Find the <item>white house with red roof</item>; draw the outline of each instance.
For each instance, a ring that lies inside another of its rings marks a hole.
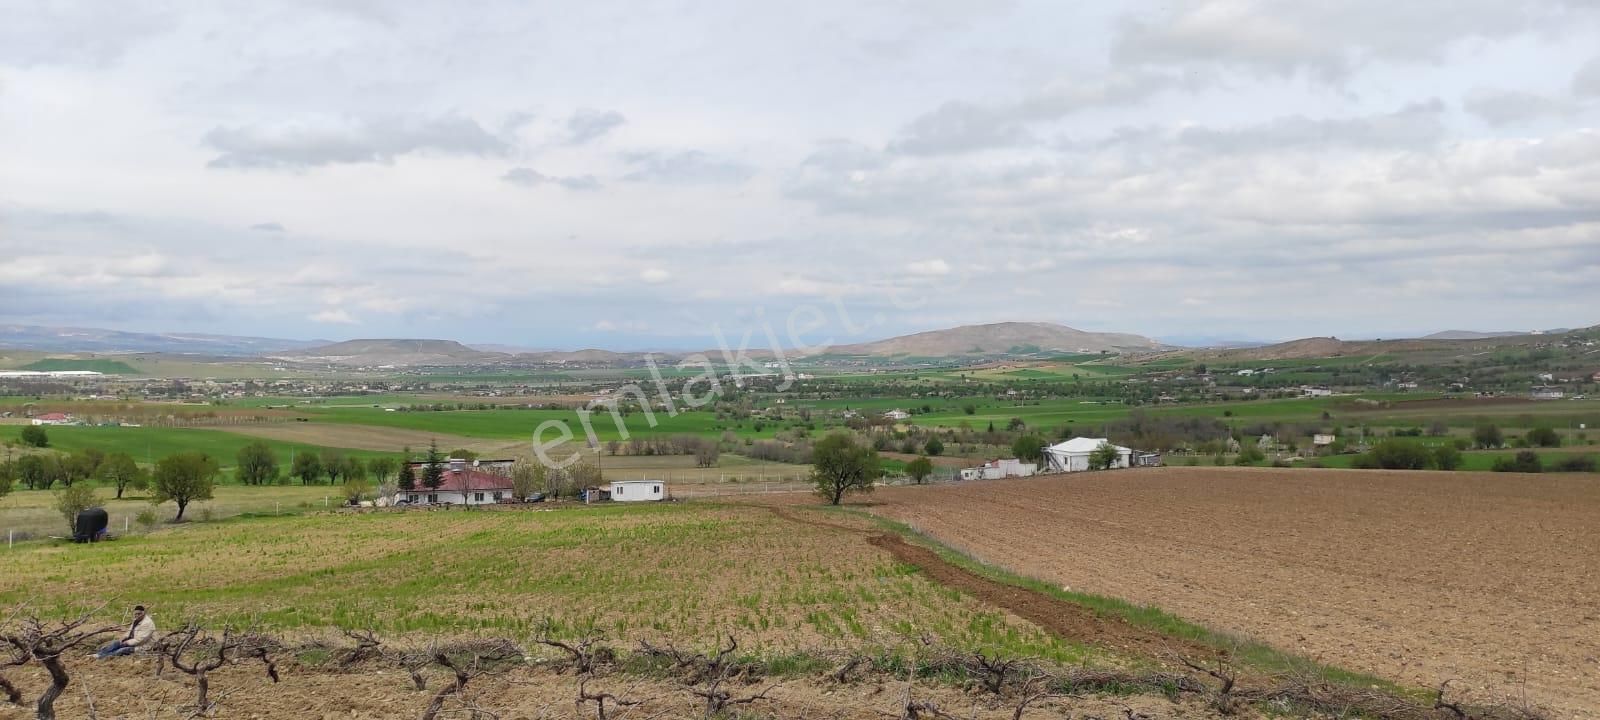
[[[510,478],[480,468],[460,459],[451,459],[444,467],[442,482],[438,488],[431,489],[422,484],[426,466],[416,467],[417,485],[414,490],[398,492],[398,498],[411,504],[434,503],[444,503],[460,505],[475,505],[492,504],[513,499],[513,485]]]
[[[75,424],[76,420],[72,415],[58,412],[53,412],[34,416],[31,420],[32,425],[40,426],[45,425],[66,425]]]

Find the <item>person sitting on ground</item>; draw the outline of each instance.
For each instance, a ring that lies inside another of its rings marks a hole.
[[[146,645],[154,639],[156,629],[152,618],[148,615],[143,605],[133,607],[132,622],[127,631],[122,637],[99,650],[97,657],[103,660],[113,657],[129,655],[135,652],[138,648]]]

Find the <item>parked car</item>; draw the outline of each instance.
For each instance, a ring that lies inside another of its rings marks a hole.
[[[523,502],[528,503],[537,503],[545,501],[546,497],[543,493],[533,493],[526,497]]]

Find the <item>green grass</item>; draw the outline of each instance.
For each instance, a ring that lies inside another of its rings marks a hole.
[[[183,451],[201,451],[217,459],[224,472],[231,472],[240,449],[253,442],[262,441],[272,448],[279,461],[280,469],[286,472],[293,453],[319,453],[330,448],[322,446],[257,438],[219,430],[189,428],[93,426],[57,426],[47,428],[50,448],[65,451],[94,448],[110,453],[123,452],[133,456],[138,463],[152,463],[164,456]],[[23,425],[0,426],[0,441],[19,442]],[[337,449],[348,456],[370,458],[385,455],[399,455],[353,449]]]
[[[138,374],[134,368],[121,361],[105,359],[67,359],[53,358],[36,361],[23,366],[17,369],[31,371],[92,371],[108,374]]]

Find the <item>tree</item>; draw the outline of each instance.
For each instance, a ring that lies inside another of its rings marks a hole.
[[[1530,446],[1539,447],[1559,447],[1561,444],[1561,437],[1556,431],[1547,426],[1533,428],[1525,436],[1527,441]]]
[[[1494,463],[1492,469],[1497,472],[1511,472],[1538,473],[1543,471],[1542,461],[1536,453],[1530,450],[1519,451],[1513,458],[1499,458]]]
[[[863,493],[872,491],[874,481],[880,474],[878,454],[869,446],[859,445],[851,435],[843,433],[833,433],[817,442],[813,448],[813,478],[817,493],[833,505],[839,505],[845,493]]]
[[[1007,431],[1018,431],[1026,428],[1026,423],[1021,418],[1013,417],[1008,422],[1007,427]]]
[[[399,461],[392,457],[386,456],[380,456],[367,461],[367,467],[374,480],[380,484],[397,480],[397,469],[399,465]]]
[[[97,448],[85,448],[73,452],[60,460],[61,466],[61,474],[60,479],[64,486],[69,486],[78,481],[92,479],[105,458],[105,452]]]
[[[422,483],[428,490],[437,490],[444,482],[444,458],[438,450],[436,442],[431,442],[425,457],[425,463],[423,471]]]
[[[1384,469],[1410,469],[1415,470],[1428,469],[1437,455],[1417,443],[1396,439],[1388,439],[1375,444],[1370,452],[1377,467]]]
[[[1105,470],[1115,466],[1120,456],[1120,452],[1117,447],[1106,442],[1102,442],[1096,449],[1091,452],[1088,461],[1090,470]]]
[[[544,488],[546,477],[546,467],[540,463],[524,459],[518,459],[513,465],[511,473],[513,488],[513,497],[518,500],[524,500]]]
[[[1478,448],[1498,448],[1504,444],[1503,436],[1499,428],[1492,424],[1483,424],[1474,428],[1473,439]]]
[[[341,489],[349,504],[353,505],[357,504],[372,491],[372,486],[364,472],[354,475],[346,473],[344,482]]]
[[[122,499],[126,488],[145,489],[148,485],[148,474],[139,467],[131,455],[119,452],[109,455],[101,464],[97,472],[97,478],[100,482],[113,486],[116,491],[115,499]]]
[[[397,477],[397,485],[400,490],[409,492],[415,490],[417,486],[417,480],[415,472],[409,460],[400,466]]]
[[[369,481],[370,477],[368,465],[359,458],[355,457],[347,457],[343,462],[343,467],[342,474],[347,484],[352,480],[358,480],[366,484],[369,489],[371,485]]]
[[[17,474],[19,478],[29,489],[38,490],[50,489],[60,478],[62,472],[60,462],[54,454],[30,454],[21,456],[17,461]]]
[[[291,465],[290,474],[299,479],[303,485],[308,485],[316,481],[321,475],[323,471],[321,459],[314,453],[305,452],[295,454]]]
[[[44,448],[49,446],[48,434],[43,426],[30,425],[22,429],[20,438],[24,444],[34,447],[40,448]]]
[[[1046,444],[1042,438],[1034,435],[1024,435],[1019,437],[1013,442],[1012,451],[1017,458],[1025,462],[1039,462],[1043,456],[1043,450]]]
[[[459,448],[448,453],[448,457],[452,459],[462,459],[470,462],[479,458],[479,453],[463,448]]]
[[[1446,444],[1434,449],[1433,454],[1433,463],[1438,470],[1450,471],[1458,469],[1462,462],[1462,454],[1454,445]]]
[[[236,457],[237,467],[235,475],[240,482],[246,485],[266,485],[275,483],[278,477],[279,469],[275,454],[266,442],[258,440],[246,445],[239,450]]]
[[[157,461],[152,477],[153,492],[151,500],[152,504],[160,504],[170,500],[179,508],[173,522],[180,522],[188,505],[193,501],[211,499],[218,470],[218,463],[206,454],[195,451],[186,451],[167,456]]]
[[[338,484],[347,467],[344,454],[337,450],[329,448],[322,451],[320,458],[323,472],[327,477],[330,485]]]
[[[87,483],[77,483],[72,485],[65,486],[54,493],[56,510],[62,514],[66,521],[70,532],[76,532],[76,519],[80,511],[100,505],[101,500],[95,490]]]
[[[928,440],[924,447],[926,454],[930,456],[938,456],[942,454],[944,447],[942,442],[938,437],[933,437]]]
[[[923,484],[928,476],[932,474],[934,468],[930,459],[926,457],[919,457],[907,463],[905,470],[906,474],[912,478],[916,484]]]
[[[11,492],[13,488],[16,476],[16,468],[14,462],[5,462],[0,464],[0,499]]]

